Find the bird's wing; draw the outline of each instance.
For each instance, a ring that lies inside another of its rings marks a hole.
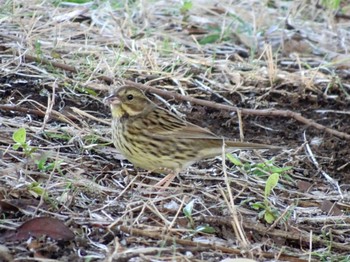
[[[149,115],[142,117],[143,125],[141,126],[145,127],[143,131],[147,133],[147,136],[163,139],[168,137],[171,138],[179,138],[186,139],[186,138],[195,140],[208,139],[216,144],[215,140],[220,141],[218,145],[222,145],[223,138],[217,136],[207,129],[198,126],[191,123],[187,122],[168,112],[160,108],[157,108],[147,114]],[[279,147],[262,144],[242,142],[238,141],[226,140],[225,143],[228,149],[230,148],[241,149],[279,149]],[[217,154],[216,150],[213,155]]]
[[[147,123],[145,123],[147,127],[145,131],[154,136],[167,136],[183,138],[200,139],[221,139],[207,129],[198,126],[185,121],[170,113],[160,108],[158,108],[148,113],[147,117],[148,121],[146,120]],[[152,121],[152,119],[157,119],[157,122]]]

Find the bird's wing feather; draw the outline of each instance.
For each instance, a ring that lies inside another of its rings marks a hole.
[[[160,137],[162,138],[167,137],[178,138],[187,139],[185,138],[202,140],[200,139],[223,140],[223,138],[217,136],[207,129],[198,126],[188,122],[160,108],[156,108],[156,109],[150,112],[145,119],[157,119],[159,122],[156,123],[151,121],[147,121],[146,128],[143,132],[147,132],[147,136]],[[227,140],[226,139],[225,143],[228,149],[231,148],[261,149],[265,149],[269,148],[271,149],[280,147],[271,146],[264,144],[250,143],[237,141]]]
[[[150,122],[152,121],[147,121],[147,128],[145,131],[156,136],[169,136],[177,138],[205,139],[222,139],[217,136],[207,129],[203,128],[187,122],[179,118],[175,115],[169,113],[160,108],[158,108],[148,113],[150,114],[146,117],[149,119],[156,119],[160,122],[154,123]]]

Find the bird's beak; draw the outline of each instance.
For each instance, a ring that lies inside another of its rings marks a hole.
[[[104,104],[109,106],[114,105],[116,105],[120,103],[120,101],[117,96],[116,97],[113,93],[112,95],[110,95],[104,98],[103,101]]]

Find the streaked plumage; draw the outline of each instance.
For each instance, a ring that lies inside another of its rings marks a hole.
[[[222,154],[223,139],[217,136],[208,130],[183,120],[170,112],[159,107],[154,103],[148,99],[142,91],[132,86],[123,86],[114,91],[115,93],[105,99],[110,106],[112,114],[112,135],[114,144],[119,151],[132,163],[138,167],[152,171],[160,172],[164,169],[174,174],[166,180],[167,186],[177,173],[199,160],[216,156]],[[226,151],[231,151],[235,149],[262,149],[275,148],[277,147],[262,144],[238,142],[225,139]]]

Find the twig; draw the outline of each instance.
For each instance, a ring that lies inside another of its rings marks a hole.
[[[12,105],[1,105],[0,103],[0,110],[9,111],[14,111],[21,112],[23,113],[36,115],[41,117],[45,117],[46,115],[47,114],[43,111],[38,109],[34,109],[26,108],[22,106]],[[55,110],[51,110],[52,118],[53,118],[60,121],[65,122],[69,124],[72,124],[71,120],[78,120],[78,118],[72,115],[68,116],[69,115],[64,115]]]
[[[270,229],[261,224],[247,221],[247,219],[245,219],[242,224],[245,229],[257,231],[263,234],[270,235],[270,236],[279,237],[286,240],[293,240],[306,243],[309,243],[310,239],[309,232],[303,232],[301,231],[297,232],[293,232],[293,233],[277,229],[268,230]],[[222,217],[212,216],[214,217],[207,216],[203,216],[197,221],[210,224],[231,226],[231,217]],[[339,243],[332,241],[332,248],[340,250],[350,252],[350,246],[345,244]],[[321,239],[321,237],[312,236],[313,245],[317,244],[324,245],[326,248],[329,244],[329,241]],[[337,218],[333,217],[328,217],[334,221]]]
[[[149,230],[145,230],[124,226],[122,225],[118,227],[122,232],[135,236],[149,237],[153,239],[159,239],[164,241],[169,244],[173,244],[176,243],[188,247],[205,247],[214,250],[218,250],[224,253],[232,254],[241,255],[242,251],[238,249],[234,248],[230,248],[213,244],[204,243],[196,242],[190,240],[180,239],[176,237],[172,236],[168,236],[161,232],[157,232],[153,230],[147,229]],[[287,255],[282,254],[280,257],[281,260],[284,260],[296,262],[305,262],[308,260],[298,258],[298,257]],[[267,258],[275,258],[275,253],[260,252],[255,255],[262,257]]]
[[[222,164],[225,181],[225,183],[227,188],[227,192],[223,192],[225,191],[220,187],[220,190],[223,197],[224,198],[230,213],[232,219],[231,220],[231,225],[236,236],[236,237],[243,248],[247,249],[250,245],[249,241],[247,238],[242,226],[242,224],[239,218],[238,219],[238,214],[237,209],[234,203],[233,194],[232,194],[230,182],[227,173],[225,159],[225,144],[223,140],[222,151]],[[228,197],[225,197],[227,193]],[[251,255],[251,253],[249,250],[249,254]]]
[[[319,165],[317,160],[316,159],[306,138],[306,135],[304,131],[303,135],[305,143],[306,150],[314,165],[321,173],[327,181],[335,187],[338,191],[341,198],[342,199],[344,198],[338,182],[327,174]]]
[[[48,122],[52,112],[54,104],[55,104],[55,93],[56,89],[57,81],[55,81],[52,86],[52,95],[50,96],[48,96],[47,107],[46,106],[46,111],[43,122],[41,130],[38,132],[42,132],[44,130],[47,123]]]

